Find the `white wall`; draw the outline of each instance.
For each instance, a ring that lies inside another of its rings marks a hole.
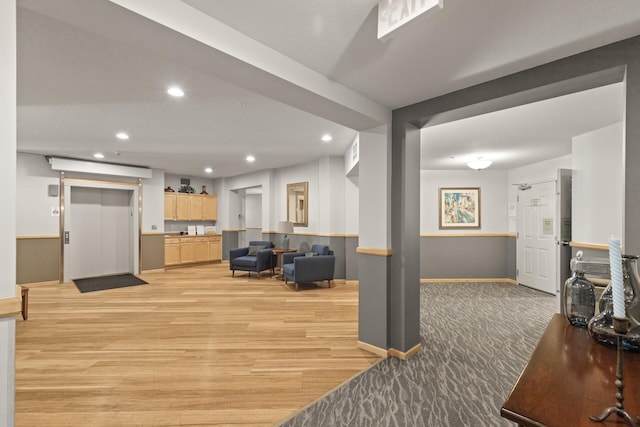
[[[16,172],[17,176],[16,185],[17,194],[16,203],[17,220],[16,229],[17,235],[59,235],[59,216],[52,216],[52,208],[59,208],[59,197],[52,197],[47,194],[49,185],[59,185],[59,171],[53,171],[44,156],[24,153],[17,153]],[[164,172],[159,170],[152,170],[152,178],[142,180],[143,201],[142,232],[164,231]],[[79,177],[92,179],[113,180],[111,176],[83,174],[66,174]],[[136,180],[127,178],[118,178],[117,180],[132,182]],[[152,230],[153,224],[158,229]]]
[[[518,187],[519,184],[533,184],[557,180],[557,173],[558,169],[572,169],[572,155],[568,155],[528,165],[518,168],[512,169],[508,171],[508,203],[513,207],[514,211],[517,201],[517,196],[519,192]],[[509,226],[507,230],[511,233],[516,233],[516,215],[508,217]]]
[[[174,191],[178,192],[182,186],[181,182],[181,178],[186,178],[190,179],[190,184],[193,189],[195,194],[201,193],[203,185],[206,186],[206,190],[208,194],[216,194],[210,190],[214,188],[214,183],[213,179],[210,179],[185,175],[176,175],[172,174],[164,173],[164,186],[170,186]]]
[[[503,233],[507,233],[507,193],[506,189],[507,177],[507,171],[486,169],[479,171],[474,170],[464,171],[441,170],[433,171],[421,171],[420,192],[421,196],[420,205],[420,234],[428,234]],[[473,229],[455,230],[449,229],[439,230],[439,191],[440,187],[480,187],[480,197],[481,229]]]
[[[5,208],[0,210],[0,267],[0,299],[15,297],[16,269],[16,192],[16,158],[17,142],[16,124],[17,120],[16,95],[16,0],[0,1],[0,73],[0,176],[4,185],[3,198]],[[14,425],[15,365],[15,330],[16,322],[14,317],[0,318],[0,427],[9,427]]]
[[[239,195],[237,191],[247,188],[258,187],[262,187],[262,218],[261,225],[264,231],[275,230],[278,220],[273,220],[273,208],[270,204],[272,195],[273,181],[273,170],[267,170],[248,174],[216,180],[215,188],[219,189],[218,196],[218,216],[217,227],[219,232],[225,229],[238,229],[244,226],[244,218],[238,218],[238,215],[244,215],[244,208],[241,203],[245,195]]]
[[[262,194],[247,194],[245,201],[245,211],[246,217],[245,226],[248,228],[258,228],[262,229]]]
[[[17,176],[16,183],[16,211],[17,215],[16,232],[18,236],[27,235],[59,235],[59,216],[52,215],[52,208],[59,209],[59,197],[49,197],[48,192],[49,185],[59,186],[59,172],[52,171],[45,157],[40,155],[17,153],[16,172]]]
[[[340,157],[326,157],[319,160],[318,182],[319,194],[317,210],[318,216],[318,223],[317,232],[321,234],[333,234],[331,233],[343,234],[345,229],[345,189],[344,166],[344,158]]]
[[[345,184],[344,198],[345,232],[347,234],[359,234],[359,191],[358,180],[350,177],[344,177]]]
[[[574,137],[572,147],[573,152],[572,225],[572,241],[607,245],[610,235],[623,238],[624,195],[623,129],[621,122],[598,130]]]
[[[274,179],[275,185],[272,202],[276,208],[275,210],[276,226],[278,221],[284,221],[287,217],[287,211],[286,188],[287,184],[308,181],[308,227],[296,226],[294,231],[300,233],[315,232],[319,232],[320,224],[320,215],[328,215],[325,205],[320,203],[319,160],[289,167],[278,169],[275,173]],[[273,226],[272,230],[277,229]]]
[[[226,213],[223,217],[219,215],[218,229],[235,229],[245,227],[262,226],[263,231],[277,231],[278,222],[286,220],[286,184],[301,182],[308,182],[308,227],[295,227],[295,232],[299,233],[340,234],[345,232],[345,204],[347,179],[344,175],[344,157],[325,157],[314,161],[274,170],[265,171],[216,180],[216,186],[220,189],[219,204]],[[258,211],[256,207],[242,206],[242,200],[249,204],[253,203],[250,197],[245,197],[240,193],[243,189],[262,186],[261,208],[262,222],[250,217],[249,211]],[[351,184],[350,191],[352,198],[349,203],[352,208],[350,227],[357,233],[357,219],[353,221],[353,215],[357,215],[357,188]],[[246,211],[245,221],[239,220],[237,215]]]
[[[349,148],[345,151],[344,156],[344,163],[345,169],[344,174],[349,175],[359,163],[360,156],[359,155],[359,142],[360,134],[357,134]]]
[[[142,180],[142,232],[164,232],[164,198],[165,176],[164,171],[158,170],[152,170],[152,178]]]
[[[390,184],[389,145],[387,135],[362,132],[360,136],[359,153],[360,158],[359,171],[359,246],[366,248],[386,249],[390,247],[390,226],[389,222],[390,214],[389,192]]]

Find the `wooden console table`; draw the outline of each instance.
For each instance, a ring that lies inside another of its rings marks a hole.
[[[589,335],[586,329],[571,326],[564,316],[555,313],[524,370],[501,409],[501,416],[517,423],[522,426],[575,427],[605,427],[615,425],[626,425],[614,414],[604,423],[597,423],[590,420],[589,415],[599,416],[605,408],[616,405],[615,392],[616,350],[597,343]],[[624,405],[627,412],[634,418],[640,415],[640,354],[624,351]]]

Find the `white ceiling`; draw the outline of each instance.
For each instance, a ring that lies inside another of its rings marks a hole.
[[[97,151],[105,152],[105,161],[151,166],[171,173],[204,176],[204,166],[214,167],[214,177],[229,176],[305,162],[327,155],[342,155],[358,131],[376,123],[371,104],[387,111],[640,33],[640,2],[634,0],[585,1],[581,0],[489,0],[477,1],[445,0],[443,10],[402,28],[394,38],[385,42],[376,40],[376,0],[271,1],[227,0],[171,0],[149,3],[155,9],[174,7],[178,11],[195,7],[214,29],[220,22],[250,37],[261,49],[253,63],[178,33],[113,3],[133,8],[145,3],[139,0],[18,0],[18,147],[20,151],[88,159]],[[622,114],[622,86],[617,85],[530,106],[424,129],[423,168],[458,168],[462,156],[471,152],[495,153],[495,168],[509,168],[570,153],[570,137],[618,121]],[[186,97],[172,100],[163,91],[172,83],[182,84]],[[295,83],[286,82],[286,67],[299,67]],[[132,138],[125,143],[115,140],[116,131],[128,131]],[[329,144],[319,142],[323,133],[331,133],[335,139]],[[246,154],[254,154],[258,160],[251,165],[243,161]],[[211,37],[215,44],[229,42],[222,37]]]

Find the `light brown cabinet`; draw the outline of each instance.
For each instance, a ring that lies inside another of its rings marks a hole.
[[[214,221],[217,220],[217,195],[211,195],[202,197],[203,205],[203,220],[210,220]]]
[[[213,221],[217,220],[217,195],[200,195],[192,194],[164,192],[164,219],[168,221],[200,221],[204,220]]]
[[[209,237],[208,246],[208,261],[217,261],[221,260],[222,251],[221,248],[221,236],[213,236]]]
[[[165,261],[165,266],[169,266],[176,265],[180,264],[180,238],[165,238],[165,251],[164,255]]]
[[[164,220],[176,220],[176,197],[175,193],[165,193],[164,200]]]
[[[196,237],[194,244],[194,262],[205,262],[209,261],[209,243],[207,237]]]
[[[196,263],[213,262],[221,261],[221,235],[206,235],[204,236],[187,236],[177,237],[169,236],[165,237],[165,267],[174,266],[187,265]]]
[[[176,194],[176,213],[175,218],[176,220],[187,221],[191,219],[191,201],[190,198],[192,197],[187,194]]]

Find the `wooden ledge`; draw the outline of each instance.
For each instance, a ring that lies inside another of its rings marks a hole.
[[[10,317],[15,316],[22,313],[22,302],[20,297],[16,296],[16,297],[4,299],[0,299],[0,318]]]
[[[362,254],[378,256],[383,256],[387,257],[392,255],[392,249],[380,248],[371,248],[357,247],[356,250],[357,253]]]

